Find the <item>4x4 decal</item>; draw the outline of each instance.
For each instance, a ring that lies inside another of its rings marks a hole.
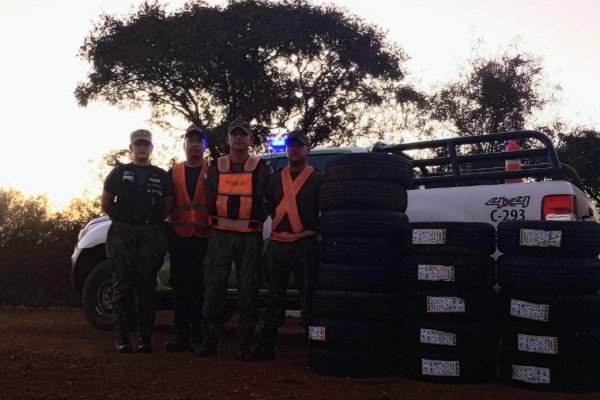
[[[523,208],[527,208],[529,204],[530,200],[530,196],[518,196],[513,198],[499,197],[494,197],[487,201],[484,205],[492,206],[496,206],[498,209],[506,207],[515,207],[520,205],[522,209]]]
[[[506,221],[525,220],[525,211],[524,209],[528,207],[530,202],[530,196],[518,196],[513,198],[499,197],[494,197],[488,200],[484,205],[495,207],[490,214],[490,218],[493,222]]]

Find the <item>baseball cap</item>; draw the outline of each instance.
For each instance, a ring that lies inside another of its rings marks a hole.
[[[152,144],[152,134],[149,130],[143,129],[139,129],[134,131],[130,134],[130,143],[133,144],[138,141],[140,140],[144,140]]]
[[[304,145],[307,146],[309,145],[309,141],[307,137],[304,133],[303,131],[298,129],[299,130],[295,130],[288,133],[284,144],[288,145],[290,141],[295,139],[296,140],[300,142]]]
[[[189,127],[186,131],[184,135],[184,139],[192,135],[199,135],[205,143],[207,140],[207,135],[206,131],[203,130],[199,127],[194,125]]]
[[[249,135],[252,135],[252,133],[250,125],[247,121],[241,119],[237,119],[230,123],[228,127],[227,133],[230,134],[234,129],[239,128]]]

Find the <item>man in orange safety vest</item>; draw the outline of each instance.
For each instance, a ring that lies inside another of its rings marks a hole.
[[[267,191],[267,210],[272,217],[272,231],[267,251],[267,271],[269,278],[269,287],[262,336],[258,346],[246,358],[249,362],[274,359],[274,348],[278,329],[285,315],[286,292],[289,276],[293,271],[296,284],[301,295],[302,305],[302,318],[307,326],[310,312],[310,299],[312,295],[315,270],[318,264],[318,247],[317,234],[319,213],[318,206],[318,193],[324,180],[324,176],[306,163],[310,151],[308,138],[302,131],[296,130],[289,133],[285,142],[288,165],[269,179]]]
[[[208,213],[204,187],[208,163],[203,159],[207,140],[205,131],[196,126],[191,126],[185,133],[183,146],[187,160],[177,164],[168,172],[172,179],[174,195],[173,207],[170,215],[169,248],[171,267],[170,279],[174,294],[174,314],[175,338],[164,346],[170,352],[197,349],[202,342],[202,323],[201,312],[204,294],[203,271],[203,264],[207,249],[208,225]]]

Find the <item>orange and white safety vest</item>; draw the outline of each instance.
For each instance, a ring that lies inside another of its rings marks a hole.
[[[217,159],[217,167],[219,174],[216,204],[217,216],[210,216],[210,223],[213,228],[230,231],[245,232],[261,232],[263,228],[262,221],[251,220],[253,198],[253,173],[259,165],[260,157],[249,156],[245,162],[242,173],[235,173],[231,172],[231,163],[229,155]],[[228,202],[233,195],[239,197],[239,210],[237,216],[234,218],[229,217]]]
[[[271,240],[282,242],[293,242],[300,239],[311,236],[316,236],[318,232],[311,230],[305,230],[299,215],[296,199],[297,194],[314,170],[312,166],[306,166],[293,181],[288,167],[283,168],[281,175],[283,191],[283,195],[282,199],[276,208],[272,224]],[[291,227],[291,232],[278,232],[276,229],[283,219],[286,214]]]
[[[170,217],[170,227],[176,232],[177,236],[184,237],[208,237],[208,216],[207,203],[205,195],[204,184],[208,164],[204,162],[197,181],[193,200],[190,198],[187,190],[185,172],[185,164],[182,162],[177,164],[173,168],[173,178],[174,200],[173,210]]]

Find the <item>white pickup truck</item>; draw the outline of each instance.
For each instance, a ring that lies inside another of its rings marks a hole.
[[[406,212],[411,222],[426,221],[452,221],[487,222],[495,225],[500,221],[523,220],[584,220],[599,221],[595,206],[583,191],[579,177],[570,167],[560,164],[552,143],[547,136],[535,131],[518,131],[506,133],[418,142],[395,145],[376,145],[373,150],[391,153],[412,158],[415,175],[413,186],[408,192],[408,206]],[[111,329],[111,269],[106,257],[105,244],[107,231],[111,221],[107,216],[91,220],[81,231],[72,258],[72,283],[75,290],[82,294],[82,302],[87,319],[95,328]],[[365,152],[366,148],[348,148],[316,149],[311,152],[309,163],[322,171],[326,161],[337,155],[352,152]],[[505,142],[511,139],[518,140],[526,150],[511,152],[489,152],[470,154],[467,148],[475,143],[483,147]],[[157,287],[160,294],[169,294],[169,262],[167,256],[165,264],[159,273]],[[270,160],[274,171],[283,168],[287,161],[284,153],[264,155]],[[505,171],[504,164],[507,159],[521,159],[521,170]],[[232,273],[228,295],[232,301],[237,297],[235,277]],[[290,307],[297,306],[297,292],[292,289],[288,295]],[[523,183],[504,184],[504,179],[522,179]],[[263,300],[267,292],[264,286],[260,291]],[[160,296],[159,300],[168,300],[171,296]]]

